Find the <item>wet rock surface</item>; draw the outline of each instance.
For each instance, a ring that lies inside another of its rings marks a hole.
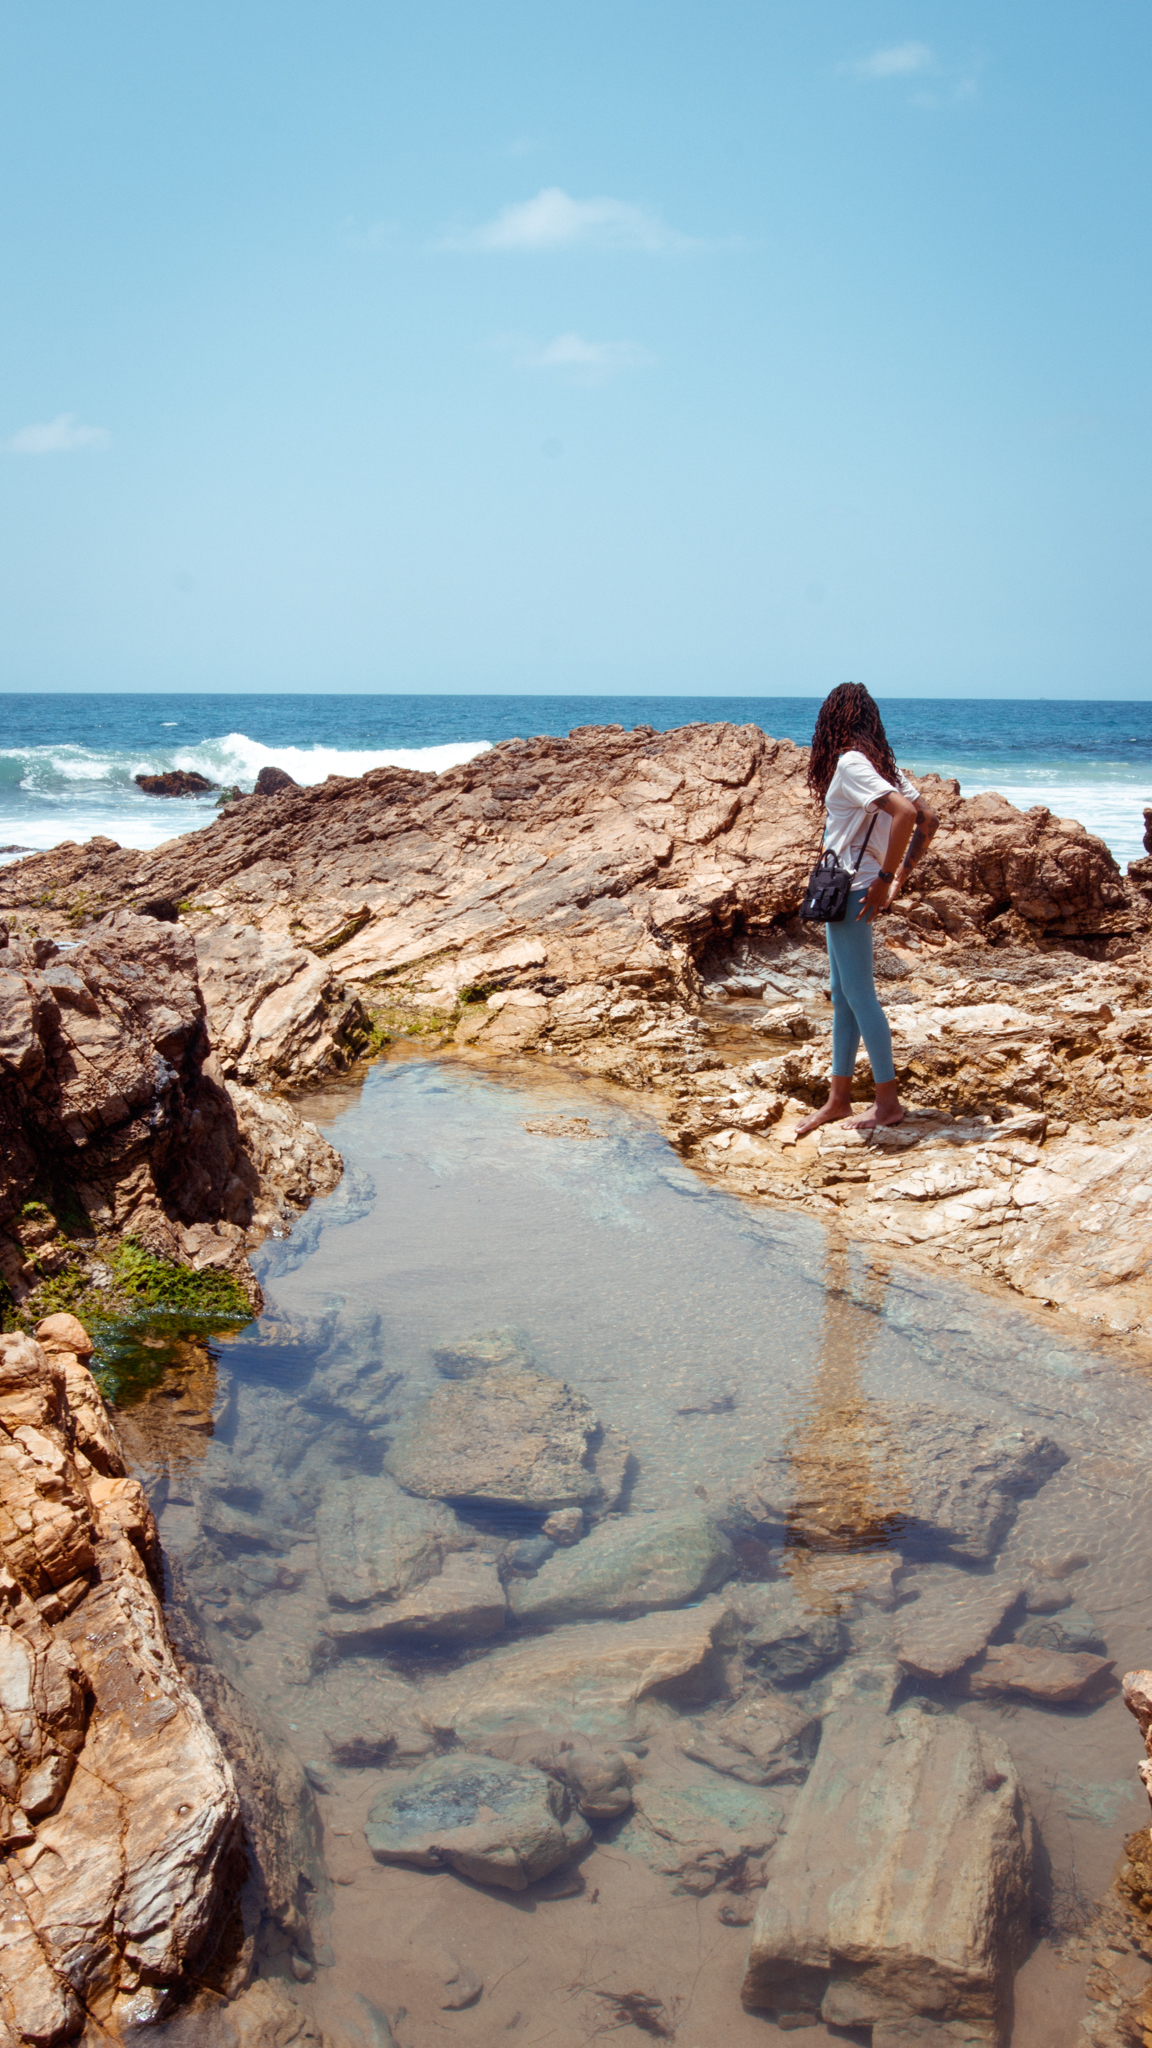
[[[1039,1489],[1066,1458],[1054,1440],[1018,1427],[1002,1427],[974,1415],[900,1402],[868,1406],[837,1418],[838,1427],[823,1431],[818,1444],[772,1453],[757,1469],[739,1503],[753,1523],[782,1526],[814,1542],[886,1538],[906,1550],[922,1545],[958,1558],[985,1561],[996,1551],[1016,1516],[1018,1501]]]
[[[445,1757],[430,1762],[402,1783],[386,1784],[372,1804],[365,1833],[372,1853],[379,1862],[396,1862],[430,1870],[445,1864],[472,1880],[520,1891],[579,1855],[591,1843],[590,1831],[554,1778],[532,1767],[491,1759]]]
[[[134,779],[138,787],[148,796],[179,797],[198,795],[210,791],[217,786],[196,771],[174,769],[156,774],[139,773]]]
[[[482,1369],[435,1390],[388,1450],[387,1469],[409,1493],[447,1501],[467,1501],[545,1512],[578,1506],[602,1512],[618,1504],[626,1457],[606,1434],[586,1399],[554,1378],[525,1365],[513,1363]],[[607,1451],[605,1477],[599,1470],[601,1450]]]
[[[610,1518],[573,1547],[559,1550],[531,1578],[512,1587],[511,1609],[519,1623],[552,1626],[566,1622],[611,1615],[625,1616],[681,1605],[714,1589],[733,1573],[736,1558],[728,1539],[704,1513],[671,1514]]]
[[[834,1691],[825,1715],[817,1759],[793,1809],[787,1835],[774,1855],[752,1932],[743,1997],[785,2019],[818,2014],[834,2026],[871,2026],[916,2020],[982,2022],[988,2044],[1005,2038],[1013,1974],[1028,1942],[1032,1826],[1009,1754],[957,1717],[932,1715],[913,1703],[892,1711],[897,1676],[891,1667],[859,1665]],[[933,1830],[925,1834],[920,1817],[931,1806]]]

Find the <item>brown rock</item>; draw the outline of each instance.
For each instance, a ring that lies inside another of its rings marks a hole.
[[[263,797],[275,796],[291,790],[297,790],[300,786],[288,772],[276,766],[266,765],[259,770],[254,786],[254,794]]]
[[[31,1223],[22,1206],[49,1180],[71,1189],[100,1237],[129,1232],[154,1253],[177,1262],[228,1269],[258,1299],[245,1250],[315,1194],[335,1186],[341,1167],[331,1147],[285,1103],[233,1094],[214,1077],[194,945],[189,932],[123,911],[108,919],[63,960],[49,944],[38,965],[23,954],[11,967],[0,965],[0,1270],[18,1301],[28,1294],[50,1250],[57,1263],[82,1266],[89,1253],[82,1238],[63,1239],[47,1209]],[[49,1317],[48,1343],[58,1356],[68,1351],[67,1317]],[[24,1255],[35,1236],[36,1270]]]
[[[588,1401],[562,1381],[522,1364],[492,1366],[436,1388],[397,1436],[386,1457],[387,1468],[407,1491],[425,1498],[507,1504],[548,1511],[578,1506],[593,1511],[612,1507],[620,1486],[614,1468],[607,1489],[599,1474],[597,1452],[606,1435]]]
[[[0,2016],[12,2039],[54,2044],[78,2033],[90,2015],[117,2038],[122,2022],[160,2017],[193,1976],[228,1914],[240,1873],[239,1808],[231,1772],[173,1655],[152,1578],[160,1563],[156,1527],[140,1486],[120,1469],[98,1474],[78,1443],[94,1440],[109,1464],[117,1463],[117,1443],[78,1353],[91,1351],[85,1331],[58,1317],[53,1335],[77,1346],[54,1357],[23,1335],[0,1335],[0,1802],[6,1815],[0,1883],[5,1900],[0,1931]],[[83,1407],[90,1422],[81,1428],[71,1413],[68,1390],[88,1381]]]
[[[64,1353],[83,1359],[92,1356],[94,1345],[84,1327],[76,1317],[69,1313],[54,1313],[41,1321],[36,1328],[36,1340],[47,1354]]]
[[[667,1122],[688,1157],[744,1195],[763,1194],[848,1223],[853,1234],[963,1265],[1124,1332],[1152,1336],[1152,1271],[1139,1195],[1149,1173],[1147,1128],[1124,1150],[1088,1135],[1039,1158],[1047,1117],[1094,1126],[1104,1118],[1152,1119],[1152,1010],[1143,998],[1152,930],[1152,887],[1138,862],[1126,880],[1099,839],[1038,807],[1022,814],[996,794],[961,800],[955,782],[923,779],[942,826],[888,928],[879,968],[912,986],[894,1014],[898,1080],[924,1105],[986,1119],[928,1173],[902,1152],[929,1139],[913,1127],[857,1146],[864,1164],[829,1155],[844,1141],[827,1136],[794,1149],[782,1109],[821,1096],[828,1073],[827,1017],[810,976],[812,946],[789,938],[817,821],[804,785],[805,751],[748,727],[698,725],[667,733],[584,727],[565,738],[510,742],[439,778],[388,768],[227,808],[209,828],[146,855],[101,839],[21,860],[0,872],[0,907],[60,934],[111,905],[195,897],[196,942],[214,959],[209,1013],[235,1074],[284,1084],[347,1059],[363,1041],[356,997],[427,1015],[462,1048],[490,1057],[548,1050],[618,1084],[667,1090]],[[765,1018],[758,1083],[722,1105],[696,1100],[693,1075],[718,1063],[699,1014],[705,956],[711,989],[784,998]],[[32,1089],[44,1063],[39,991],[27,986],[28,946],[15,934],[0,969],[0,1054]],[[0,1242],[0,1268],[19,1291],[22,1253]],[[59,1000],[88,1000],[61,966]],[[949,959],[950,986],[932,979],[934,956]],[[740,957],[716,959],[740,931]]]
[[[1021,1696],[1051,1704],[1063,1704],[1101,1699],[1115,1689],[1113,1661],[1086,1652],[1068,1653],[1010,1644],[988,1649],[981,1663],[968,1675],[967,1688],[973,1697]]]
[[[956,1672],[986,1649],[989,1639],[1019,1599],[1022,1587],[1014,1581],[965,1573],[944,1567],[933,1570],[922,1579],[907,1580],[903,1589],[916,1592],[917,1598],[899,1610],[895,1632],[895,1654],[903,1667],[917,1676],[939,1680]]]
[[[177,797],[197,795],[211,790],[217,786],[197,772],[176,769],[157,774],[137,774],[134,779],[144,793],[152,796]]]
[[[196,961],[214,1050],[225,1077],[247,1084],[262,1082],[296,1084],[348,1066],[368,1040],[369,1024],[360,1000],[346,994],[334,969],[285,937],[233,924],[214,924],[196,936]]]

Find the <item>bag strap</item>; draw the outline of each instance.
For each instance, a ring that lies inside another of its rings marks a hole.
[[[876,821],[876,812],[873,813],[856,861],[851,871],[853,875],[857,873],[865,853],[871,833]]]

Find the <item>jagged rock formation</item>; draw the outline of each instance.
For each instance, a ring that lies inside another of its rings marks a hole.
[[[231,1771],[171,1650],[158,1597],[159,1545],[152,1515],[139,1483],[127,1475],[116,1433],[83,1361],[92,1347],[74,1317],[55,1316],[40,1326],[38,1343],[21,1334],[0,1335],[0,1600],[0,1775],[3,1779],[0,1953],[0,2041],[50,2047],[76,2036],[91,2022],[113,2041],[162,2016],[209,1961],[230,1919],[243,1874],[239,1803]]]
[[[879,965],[894,986],[899,1079],[920,1106],[962,1116],[949,1132],[909,1125],[901,1143],[947,1144],[947,1168],[833,1131],[794,1149],[780,1138],[824,1088],[828,1057],[823,944],[794,921],[820,824],[804,784],[805,751],[748,727],[696,725],[667,733],[591,726],[563,738],[510,741],[439,778],[388,767],[232,807],[208,828],[145,854],[100,839],[29,858],[0,871],[0,897],[29,933],[60,935],[123,905],[178,899],[196,942],[209,1026],[227,1080],[284,1088],[343,1064],[366,1043],[363,1005],[414,1014],[481,1058],[537,1053],[656,1094],[668,1129],[693,1163],[742,1192],[834,1214],[852,1233],[962,1265],[1133,1334],[1152,1334],[1152,1275],[1140,1202],[1152,1153],[1149,1009],[1152,886],[1138,861],[1125,879],[1100,839],[1039,807],[1022,814],[997,795],[961,800],[956,783],[921,778],[943,826],[885,932]]]
[[[27,911],[50,889],[61,908],[83,891],[111,906],[143,891],[189,896],[214,913],[294,936],[317,952],[339,952],[341,974],[359,983],[444,959],[438,986],[460,988],[479,976],[516,979],[532,968],[570,986],[628,965],[659,966],[665,939],[696,954],[709,939],[793,916],[819,839],[819,816],[804,786],[806,751],[750,726],[698,725],[660,734],[648,728],[581,727],[567,737],[508,742],[439,777],[389,767],[281,794],[226,815],[202,832],[147,853],[97,844],[58,848],[3,871],[0,903]],[[1080,940],[1150,928],[1147,906],[1120,876],[1103,842],[1039,807],[1023,815],[994,794],[962,801],[956,784],[926,776],[923,785],[944,823],[904,912],[909,927],[930,937],[976,935],[999,941],[1023,926],[1031,935]]]
[[[340,1160],[315,1129],[287,1107],[225,1078],[210,1049],[193,940],[187,930],[124,910],[107,919],[69,952],[44,937],[25,944],[10,936],[0,948],[0,1275],[17,1302],[64,1265],[80,1265],[106,1241],[130,1236],[156,1255],[188,1265],[231,1272],[259,1302],[245,1254],[269,1229],[339,1180]],[[280,1021],[300,1050],[306,1004],[290,982],[278,1005]]]

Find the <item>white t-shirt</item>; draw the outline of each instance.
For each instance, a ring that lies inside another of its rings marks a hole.
[[[892,785],[878,773],[866,755],[852,748],[841,753],[825,799],[827,817],[823,847],[836,853],[843,866],[851,869],[860,851],[871,818],[875,819],[864,855],[852,889],[867,887],[888,864],[886,857],[892,820],[885,813],[874,810],[877,802],[892,794]],[[904,795],[915,800],[920,793],[898,769],[898,789]]]

